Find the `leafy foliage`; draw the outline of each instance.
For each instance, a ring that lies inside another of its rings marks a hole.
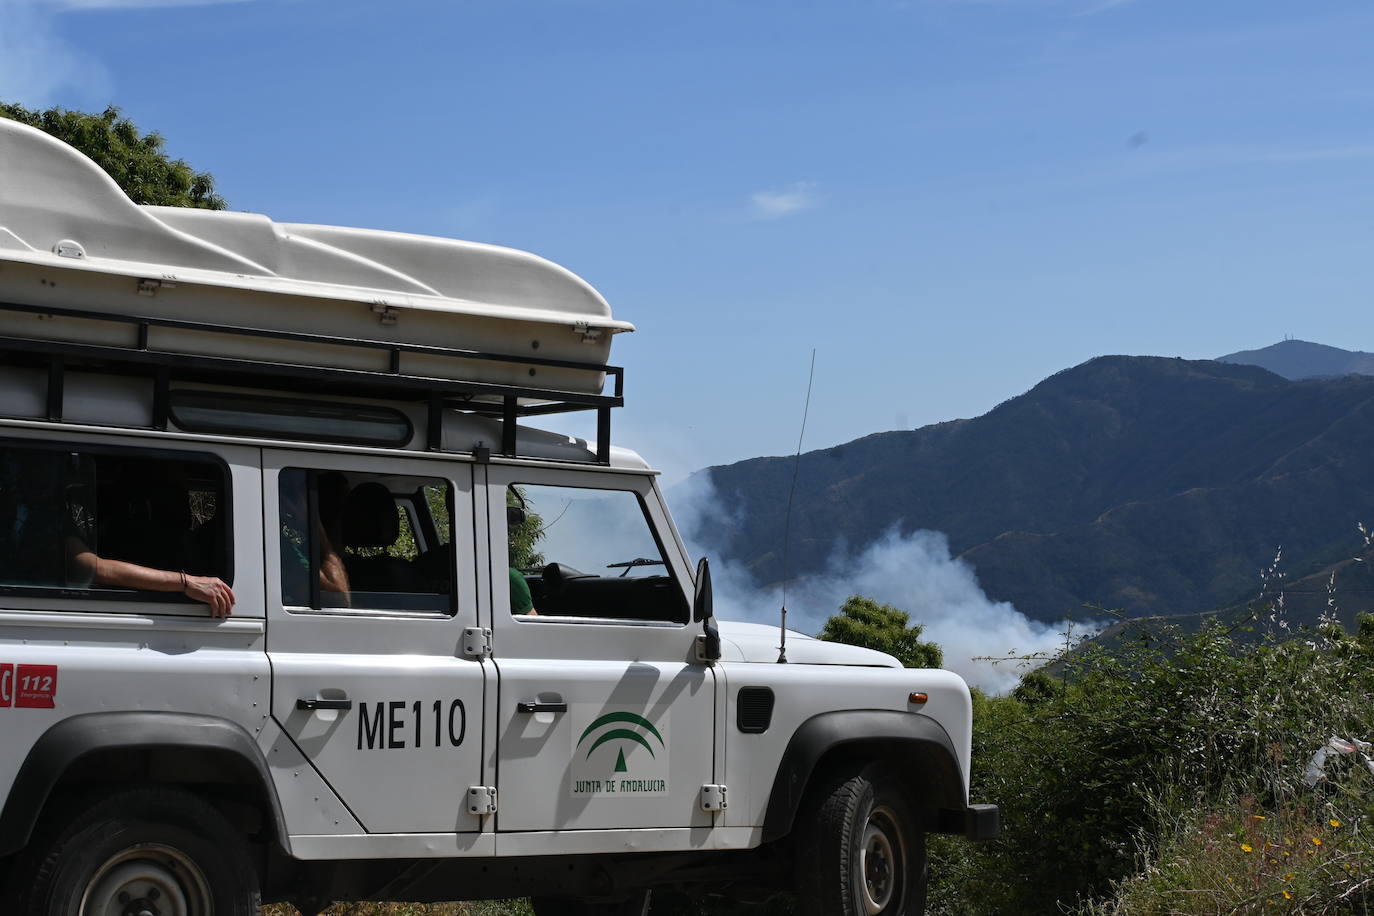
[[[544,536],[544,525],[542,517],[528,508],[526,492],[520,487],[513,485],[507,488],[506,503],[508,507],[524,509],[525,519],[508,531],[509,547],[509,562],[512,567],[522,570],[533,570],[545,565],[545,556],[536,549],[538,543]]]
[[[1165,625],[1137,629],[1132,640],[1109,649],[1088,646],[1065,659],[1058,678],[1035,675],[1009,697],[976,697],[972,798],[997,802],[1002,807],[1004,839],[984,847],[938,842],[933,914],[1049,914],[1107,899],[1140,866],[1187,848],[1199,853],[1196,812],[1215,813],[1214,838],[1243,798],[1261,816],[1296,822],[1317,812],[1324,819],[1334,798],[1341,797],[1338,822],[1367,824],[1374,811],[1370,780],[1353,788],[1340,772],[1312,791],[1301,780],[1309,756],[1332,735],[1369,736],[1374,727],[1374,618],[1365,617],[1354,636],[1333,625],[1291,638],[1260,638],[1217,623],[1190,635]],[[1374,873],[1374,846],[1348,848],[1366,877]],[[1122,914],[1244,912],[1249,910],[1145,908]],[[1202,871],[1194,860],[1178,874]]]
[[[904,666],[914,668],[939,668],[943,662],[942,650],[937,644],[920,640],[924,628],[920,625],[910,625],[908,614],[894,607],[860,595],[853,595],[840,607],[840,613],[828,619],[819,635],[820,639],[873,649],[891,655],[901,661]]]
[[[156,132],[141,134],[133,123],[112,106],[97,114],[72,111],[56,107],[41,111],[31,110],[16,104],[0,102],[0,115],[40,129],[64,141],[88,156],[105,170],[135,203],[225,210],[226,202],[214,189],[214,178],[208,173],[195,171],[183,160],[169,158],[164,150],[165,139]]]

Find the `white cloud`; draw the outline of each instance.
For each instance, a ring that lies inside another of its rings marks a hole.
[[[0,99],[34,108],[42,108],[53,104],[61,96],[74,93],[102,108],[110,90],[111,80],[107,69],[89,54],[80,51],[62,36],[60,26],[62,15],[89,12],[214,5],[248,2],[253,0],[0,0]]]
[[[70,87],[99,88],[107,84],[108,78],[103,68],[78,51],[62,38],[56,26],[56,7],[50,3],[31,2],[27,0],[0,0],[0,98],[32,107],[45,107],[52,104],[59,92]]]
[[[801,181],[780,189],[767,189],[754,192],[750,196],[751,211],[755,218],[768,220],[783,218],[814,207],[819,203],[814,182]]]

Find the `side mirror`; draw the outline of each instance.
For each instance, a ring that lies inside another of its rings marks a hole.
[[[707,557],[702,557],[699,561],[696,572],[696,589],[693,607],[693,621],[702,622],[713,616],[713,599],[709,563]]]
[[[711,580],[708,560],[704,557],[699,560],[696,575],[696,590],[693,605],[693,620],[702,623],[704,633],[697,637],[697,645],[698,659],[709,664],[721,658],[721,646],[719,634],[713,615],[713,600]]]

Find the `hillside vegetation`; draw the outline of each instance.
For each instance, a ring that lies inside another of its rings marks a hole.
[[[1256,574],[1279,545],[1296,577],[1348,556],[1348,536],[1374,499],[1374,479],[1366,471],[1366,456],[1374,450],[1374,376],[1290,381],[1257,367],[1150,357],[1103,357],[1057,374],[979,418],[875,435],[802,456],[792,520],[792,575],[822,570],[838,544],[860,549],[893,527],[903,532],[929,528],[948,534],[951,550],[973,565],[984,591],[1038,620],[1058,620],[1089,605],[1118,608],[1128,615],[1200,612],[1252,598]],[[780,543],[793,459],[760,458],[705,470],[730,524],[706,524],[698,534],[719,559],[740,564],[761,584],[782,578]],[[1349,614],[1370,608],[1369,595],[1349,595],[1341,606]]]
[[[1374,909],[1374,777],[1357,755],[1331,754],[1324,778],[1311,787],[1304,779],[1310,759],[1332,736],[1369,738],[1374,727],[1374,618],[1362,617],[1356,635],[1328,622],[1317,631],[1295,632],[1273,608],[1251,624],[1261,636],[1216,623],[1190,635],[1165,625],[1135,628],[1132,639],[1109,650],[1090,645],[1067,658],[1058,679],[1035,671],[1008,697],[980,697],[975,713],[974,796],[999,802],[1006,827],[1002,841],[983,847],[941,842],[933,913],[943,916],[997,914],[1035,916],[1073,910],[1096,916],[1245,913],[1366,914]]]

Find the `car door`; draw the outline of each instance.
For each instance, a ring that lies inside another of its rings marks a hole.
[[[497,697],[498,832],[710,826],[712,817],[700,808],[700,787],[713,782],[715,673],[693,657],[697,630],[690,622],[690,576],[676,539],[657,535],[669,528],[651,478],[643,475],[491,465],[487,468],[486,497],[491,549],[490,599]],[[503,558],[502,544],[513,549]]]
[[[264,507],[269,624],[267,645],[273,672],[272,715],[370,833],[461,833],[481,830],[481,821],[463,805],[468,786],[485,784],[481,722],[486,674],[481,657],[463,655],[463,629],[477,625],[471,465],[462,462],[270,450],[264,453]]]

